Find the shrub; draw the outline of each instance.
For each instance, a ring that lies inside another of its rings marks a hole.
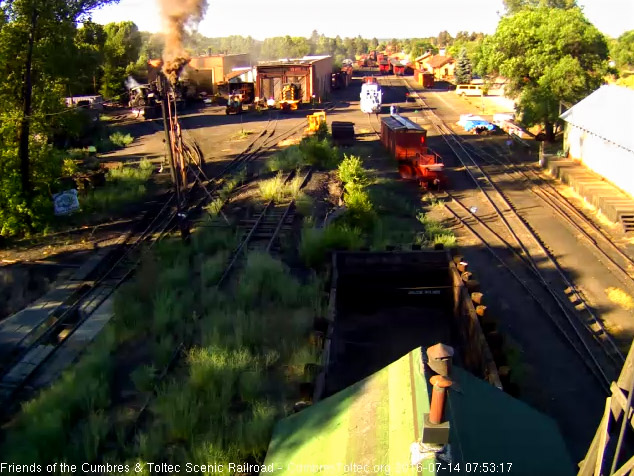
[[[331,135],[329,131],[328,126],[326,122],[321,122],[318,127],[318,129],[315,134],[315,137],[319,140],[326,140],[324,139],[330,140],[332,136]]]
[[[298,168],[305,164],[304,156],[298,146],[291,146],[278,152],[266,161],[266,168],[271,171],[275,172],[280,171],[290,171]]]
[[[340,224],[336,223],[323,228],[306,227],[302,230],[300,246],[300,255],[305,264],[313,268],[318,268],[323,265],[329,253],[334,250],[352,250],[360,248],[363,244],[360,229],[351,227],[345,224]]]
[[[368,231],[372,229],[376,218],[376,214],[374,210],[373,205],[367,192],[360,188],[355,187],[347,190],[344,196],[344,200],[347,210],[344,216],[339,219],[354,228],[357,227],[364,231]]]
[[[319,140],[315,135],[302,140],[299,145],[299,149],[304,157],[304,161],[307,165],[311,165],[323,169],[331,169],[337,166],[340,160],[338,149],[330,144],[328,140]]]
[[[351,184],[362,187],[368,184],[368,179],[367,174],[362,164],[360,157],[352,155],[344,155],[344,160],[338,165],[338,174],[341,181],[347,186]]]
[[[112,134],[109,137],[110,142],[116,146],[122,148],[124,148],[132,143],[135,139],[129,134],[124,134],[118,131],[117,131]]]

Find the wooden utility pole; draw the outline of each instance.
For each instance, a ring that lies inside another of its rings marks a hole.
[[[163,73],[159,73],[158,78],[160,87],[161,101],[166,146],[168,153],[171,177],[173,182],[176,198],[177,208],[180,212],[181,199],[180,194],[181,190],[179,178],[176,168],[177,165],[175,161],[173,150],[173,146],[171,134],[172,130],[171,118],[169,116],[170,107],[169,106],[169,90],[170,88],[169,81]]]

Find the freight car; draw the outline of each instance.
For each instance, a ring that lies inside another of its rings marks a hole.
[[[393,73],[392,72],[392,67],[391,63],[387,60],[383,60],[379,62],[379,71],[380,73],[385,75]]]
[[[439,155],[427,148],[426,139],[426,130],[419,125],[406,118],[399,115],[393,115],[381,119],[381,142],[397,161],[400,176],[404,179],[415,180],[426,189],[431,187],[438,188],[444,188],[447,182],[442,161]]]

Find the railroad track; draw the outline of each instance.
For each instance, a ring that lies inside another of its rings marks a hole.
[[[266,203],[259,215],[241,222],[242,228],[242,236],[238,244],[231,254],[228,262],[222,274],[217,283],[218,287],[224,286],[238,267],[242,262],[248,251],[262,250],[273,255],[277,250],[281,233],[294,222],[296,200],[294,198],[285,203],[277,204],[272,200]],[[305,118],[276,135],[279,115],[273,120],[269,119],[263,131],[234,159],[235,163],[225,167],[221,173],[238,170],[249,161],[254,160],[275,146],[281,141],[291,136],[304,128],[306,122]],[[138,410],[131,424],[126,433],[126,441],[130,441],[138,429],[143,425],[150,405],[155,396],[153,391]],[[186,346],[186,342],[180,342],[174,350],[170,359],[158,377],[156,387],[160,384],[181,357]],[[304,172],[304,177],[299,188],[301,190],[308,182],[312,174],[312,166]],[[292,179],[298,171],[294,171],[286,175],[284,180],[285,184]],[[331,110],[338,106],[336,102],[325,107],[325,110]],[[210,199],[215,196],[210,192],[207,197]],[[212,183],[214,179],[207,179],[207,183]],[[218,191],[219,187],[215,186],[214,192]]]
[[[89,280],[77,283],[80,291],[59,305],[55,311],[43,322],[36,323],[29,329],[23,330],[10,352],[4,353],[0,362],[0,401],[7,412],[22,390],[26,389],[27,385],[34,383],[33,388],[38,388],[50,384],[77,355],[72,345],[73,335],[85,325],[89,326],[94,313],[108,298],[130,275],[141,260],[141,252],[147,244],[151,245],[169,230],[175,216],[172,206],[174,205],[174,197],[171,193],[164,201],[147,210],[132,231],[116,249],[104,256],[94,271],[88,276]]]
[[[25,330],[12,351],[0,356],[0,398],[4,413],[8,413],[15,405],[24,390],[31,390],[48,385],[73,361],[83,349],[67,350],[74,333],[88,322],[99,307],[134,271],[141,259],[141,251],[147,245],[151,246],[176,227],[177,212],[174,195],[170,194],[156,207],[148,209],[127,238],[114,250],[106,255],[98,265],[100,271],[92,275],[90,280],[76,284],[83,291],[74,295],[71,300],[60,304],[58,311],[45,321]],[[200,166],[203,154],[193,137],[183,142],[191,161],[199,165],[193,168],[194,184],[188,192],[190,203],[185,214],[189,216],[199,211],[203,205],[217,196],[223,178],[230,173],[237,171],[275,146],[280,141],[296,133],[304,127],[305,118],[276,135],[279,118],[279,112],[273,118],[269,118],[264,130],[236,157],[211,179],[207,177]],[[326,110],[336,107],[334,102]]]
[[[216,284],[219,288],[226,285],[233,273],[244,260],[248,251],[261,250],[271,254],[275,252],[279,242],[281,232],[293,223],[295,216],[295,197],[283,204],[277,204],[272,200],[267,202],[260,213],[252,219],[242,221],[242,236],[238,244],[231,254],[221,276]],[[154,392],[149,395],[144,403],[138,411],[136,416],[126,435],[126,440],[130,440],[143,423],[150,405],[155,396]],[[159,376],[157,381],[156,388],[181,357],[186,346],[183,341],[176,346],[169,361]],[[299,188],[301,190],[308,182],[312,174],[312,166],[304,171],[304,177]],[[299,171],[294,171],[287,174],[284,180],[284,185],[291,181]]]
[[[268,201],[258,216],[248,220],[244,220],[240,223],[246,227],[239,244],[233,252],[228,264],[218,282],[218,286],[224,285],[242,257],[246,255],[247,251],[260,250],[271,253],[278,242],[279,236],[282,229],[291,225],[294,219],[295,197],[284,204],[276,204],[274,200]],[[305,186],[312,172],[312,168],[308,168],[300,185],[300,190]],[[299,172],[293,171],[284,178],[284,185],[288,184]]]
[[[475,236],[514,277],[543,310],[606,391],[617,376],[624,361],[623,355],[594,312],[587,304],[583,296],[562,269],[550,251],[489,174],[479,164],[475,153],[434,113],[429,109],[424,101],[408,87],[415,100],[425,108],[425,113],[435,128],[460,162],[494,212],[486,221],[480,218],[459,199],[449,193],[450,202],[445,202],[446,207],[453,217]],[[507,252],[503,257],[489,243],[498,241]],[[546,262],[559,282],[555,282],[543,272]],[[510,239],[503,238],[501,233],[493,229],[494,222],[502,226],[502,230]],[[571,297],[575,299],[576,305],[571,304]],[[567,294],[556,289],[568,290]]]
[[[558,216],[564,220],[597,252],[613,273],[625,285],[631,288],[634,283],[634,277],[632,273],[634,269],[634,260],[612,241],[614,240],[583,213],[568,201],[550,181],[544,178],[529,166],[523,167],[513,161],[505,154],[497,151],[494,155],[479,147],[466,143],[465,145],[476,153],[478,158],[490,165],[497,165],[502,167],[505,172],[511,179],[518,180],[524,185],[543,203],[553,210]]]

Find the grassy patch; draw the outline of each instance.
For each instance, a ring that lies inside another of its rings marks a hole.
[[[430,246],[437,244],[442,244],[447,247],[452,247],[456,246],[456,238],[452,231],[447,229],[440,223],[428,217],[427,214],[421,212],[417,215],[417,219],[422,226],[424,230],[417,240],[419,244]]]
[[[422,199],[423,204],[428,208],[433,209],[445,208],[444,207],[444,203],[440,200],[431,194],[427,193],[429,194],[424,195]]]
[[[305,217],[310,217],[314,206],[314,202],[312,198],[303,192],[299,192],[299,193],[296,199],[296,209],[299,214]]]
[[[278,171],[290,171],[301,167],[304,163],[304,157],[298,146],[290,146],[274,154],[266,163],[266,168],[271,171],[277,172]]]
[[[250,130],[244,130],[244,129],[233,136],[232,136],[231,140],[243,140],[247,138],[254,133]]]
[[[164,458],[181,463],[188,461],[203,463],[212,459],[218,464],[253,459],[261,462],[268,445],[274,422],[288,412],[289,404],[297,398],[298,386],[304,375],[304,365],[317,362],[317,351],[308,345],[307,336],[314,316],[321,311],[320,283],[316,281],[304,285],[293,277],[282,263],[263,253],[248,254],[245,267],[237,278],[232,297],[219,295],[210,305],[205,306],[197,345],[190,349],[180,374],[162,386],[151,408],[152,420],[150,425],[138,435],[137,443],[132,452],[123,452],[119,458],[154,460]]]
[[[285,179],[280,171],[274,178],[267,180],[262,181],[258,183],[258,188],[261,196],[265,201],[269,201],[280,202],[284,200],[285,196]]]
[[[273,201],[277,203],[289,200],[294,200],[299,197],[304,177],[300,175],[300,171],[298,170],[292,179],[287,182],[280,171],[274,178],[268,180],[262,181],[258,184],[258,188],[262,197],[266,201]]]
[[[42,391],[36,398],[24,404],[21,411],[6,431],[6,439],[0,453],[4,461],[29,464],[45,464],[60,460],[76,464],[88,461],[100,461],[103,457],[105,441],[117,433],[121,446],[126,443],[117,424],[109,412],[114,378],[115,353],[131,347],[149,346],[149,357],[137,362],[126,362],[126,366],[136,364],[128,376],[116,374],[118,385],[125,385],[127,377],[129,387],[141,392],[151,391],[156,384],[156,374],[163,369],[172,356],[179,341],[196,336],[196,313],[203,314],[206,302],[215,307],[216,301],[202,299],[211,295],[218,275],[218,269],[224,267],[230,249],[234,246],[235,236],[230,232],[202,228],[194,231],[190,246],[184,246],[180,240],[164,239],[144,255],[133,279],[117,290],[114,300],[114,316],[84,356],[51,387]],[[200,263],[200,273],[195,273],[191,263]]]
[[[363,246],[364,240],[360,229],[351,227],[346,224],[336,223],[323,228],[305,227],[302,231],[300,246],[300,255],[305,264],[313,268],[319,268],[325,263],[329,253],[335,250],[352,250],[357,249]]]
[[[129,133],[125,134],[119,131],[117,131],[108,136],[111,143],[120,148],[124,148],[131,144],[135,140]]]
[[[104,187],[93,189],[87,192],[84,196],[80,197],[80,204],[84,212],[89,213],[97,213],[116,212],[121,210],[125,205],[139,200],[147,194],[147,187],[146,183],[152,174],[154,167],[150,161],[145,160],[140,162],[139,167],[123,166],[109,170],[106,177],[106,183]]]
[[[46,464],[63,458],[80,461],[86,456],[94,456],[94,449],[110,427],[102,412],[110,403],[109,383],[113,367],[111,355],[115,347],[114,333],[104,332],[78,364],[64,373],[60,379],[48,389],[42,392],[34,399],[23,404],[21,412],[6,433],[6,438],[1,452],[3,460],[21,464]]]

